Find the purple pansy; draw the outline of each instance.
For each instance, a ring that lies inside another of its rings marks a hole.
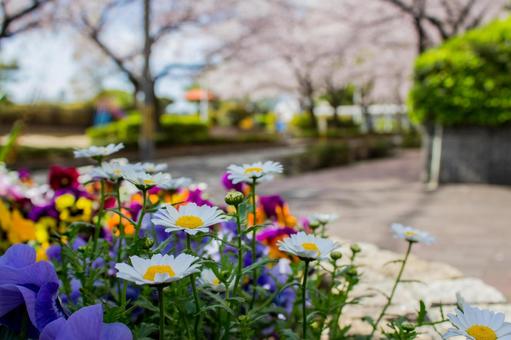
[[[22,244],[17,244],[10,247],[0,259],[0,323],[17,332],[21,331],[23,321],[27,315],[30,322],[28,328],[28,335],[33,337],[37,335],[47,324],[63,315],[62,311],[57,303],[57,295],[59,287],[59,281],[54,268],[50,263],[45,261],[37,262],[35,250],[30,246]]]
[[[39,206],[34,206],[28,214],[28,218],[35,222],[39,220],[41,218],[47,216],[51,217],[58,220],[59,214],[55,208],[55,206],[53,202],[48,204]]]
[[[103,340],[130,340],[133,338],[131,332],[127,326],[121,323],[114,323],[108,324],[103,322],[103,309],[101,304],[97,304],[90,306],[84,307],[75,312],[67,319],[62,317],[55,320],[47,325],[42,332],[39,340],[64,340],[68,339],[81,340],[88,340],[92,339]]]
[[[260,196],[259,201],[262,206],[266,216],[269,218],[277,218],[277,207],[283,208],[285,203],[284,199],[279,195],[272,195],[268,196]]]

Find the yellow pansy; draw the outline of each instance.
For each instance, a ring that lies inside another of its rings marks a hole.
[[[36,223],[35,239],[40,243],[45,243],[49,241],[49,234],[47,229],[45,225],[40,223],[38,223],[37,225]]]
[[[80,197],[77,201],[73,194],[65,194],[58,197],[55,201],[56,209],[61,212],[59,216],[61,220],[66,222],[85,221],[90,221],[92,214],[92,206],[93,202],[85,197]]]
[[[74,205],[75,201],[75,196],[72,194],[68,193],[60,196],[55,199],[55,206],[58,211],[61,211]]]
[[[49,242],[48,244],[47,242],[40,245],[36,248],[36,261],[47,261],[48,259],[47,253],[46,252],[49,247]]]
[[[7,231],[11,229],[12,223],[11,217],[11,213],[8,208],[4,202],[0,200],[0,227],[5,231]]]

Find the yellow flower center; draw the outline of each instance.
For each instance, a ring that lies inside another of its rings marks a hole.
[[[302,247],[306,250],[309,251],[314,251],[319,253],[319,249],[315,243],[302,243]]]
[[[150,179],[144,179],[143,182],[144,185],[151,185],[155,184],[154,180]]]
[[[154,281],[155,279],[156,274],[168,274],[169,277],[174,277],[175,273],[171,266],[167,265],[153,265],[148,268],[145,273],[143,277],[145,280]]]
[[[467,329],[467,334],[468,334],[477,340],[496,340],[497,336],[494,330],[486,326],[482,325],[474,325]]]
[[[244,171],[245,174],[254,173],[262,173],[263,171],[263,169],[259,167],[249,167],[250,168],[246,168]]]
[[[407,237],[412,237],[416,236],[416,232],[412,231],[407,231],[403,234]]]
[[[121,176],[122,174],[122,170],[119,169],[115,169],[113,172],[115,176]]]
[[[213,285],[217,286],[218,285],[220,284],[220,280],[219,279],[215,277],[212,281]]]
[[[201,227],[204,223],[202,219],[196,216],[190,215],[186,215],[179,217],[176,221],[176,225],[179,227],[187,229],[195,229]]]

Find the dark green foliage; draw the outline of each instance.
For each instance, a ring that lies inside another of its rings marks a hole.
[[[418,58],[415,65],[414,84],[410,94],[411,118],[417,122],[433,121],[441,123],[447,126],[458,125],[495,126],[506,124],[511,121],[511,57],[511,18],[494,22],[482,28],[477,29],[455,38],[437,48],[429,50]]]
[[[335,120],[333,116],[327,119],[327,125],[328,129],[326,132],[326,137],[335,138],[355,136],[360,135],[360,125],[355,122],[351,117],[342,116]],[[306,138],[317,137],[318,135],[317,131],[311,127],[311,120],[310,115],[304,114],[295,114],[290,123],[290,128],[293,135],[299,137]]]
[[[373,136],[358,139],[351,142],[333,139],[324,141],[310,145],[303,153],[290,156],[283,160],[285,171],[289,174],[299,174],[299,173],[349,164],[355,161],[369,159],[387,157],[391,155],[394,149],[394,145],[391,139],[386,136]]]
[[[134,96],[132,93],[126,91],[114,89],[105,89],[100,92],[94,97],[92,101],[95,102],[104,98],[107,98],[113,100],[115,104],[119,106],[121,109],[126,110],[135,109]]]
[[[342,86],[338,87],[334,86],[327,86],[327,87],[323,95],[319,98],[326,101],[333,107],[337,107],[341,105],[354,105],[354,96],[356,91],[356,87],[352,84]]]
[[[406,148],[420,148],[421,146],[421,136],[419,132],[415,129],[413,128],[409,130],[404,132],[403,132],[402,136],[401,147]]]
[[[75,127],[80,127],[84,128],[92,124],[92,119],[95,108],[94,104],[91,102],[67,104],[62,104],[44,103],[16,105],[7,103],[0,103],[0,125],[9,125],[16,121],[21,119],[29,125],[37,125]]]

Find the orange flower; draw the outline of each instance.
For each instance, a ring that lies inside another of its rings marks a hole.
[[[289,210],[289,206],[286,204],[282,207],[278,206],[275,208],[277,217],[277,222],[281,225],[283,226],[294,227],[297,225],[297,219],[291,214]]]
[[[256,222],[255,224],[262,224],[265,222],[266,218],[263,207],[259,206],[260,207],[256,207]],[[254,215],[253,213],[249,213],[247,217],[248,219],[249,226],[250,226],[254,225]]]
[[[12,219],[12,226],[8,233],[8,237],[9,241],[13,244],[18,243],[34,240],[36,236],[36,230],[34,222],[30,220],[24,218],[18,210],[14,210],[11,215]]]
[[[133,224],[127,219],[123,218],[119,215],[115,213],[111,213],[111,214],[107,220],[107,226],[110,231],[116,236],[120,236],[120,226],[122,225],[124,229],[125,235],[133,235],[135,231]],[[122,211],[123,215],[131,219],[131,215],[128,210],[123,208]]]

